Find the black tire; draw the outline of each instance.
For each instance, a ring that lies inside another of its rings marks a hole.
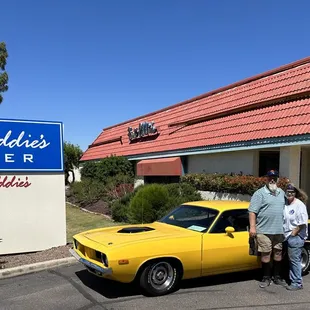
[[[164,260],[159,260],[153,261],[144,266],[142,271],[140,275],[139,281],[140,287],[143,293],[147,296],[160,296],[168,294],[173,292],[178,286],[180,282],[181,278],[181,271],[177,264],[170,260],[162,259]]]
[[[307,274],[309,272],[310,266],[310,244],[306,242],[302,250],[302,271],[303,275]]]

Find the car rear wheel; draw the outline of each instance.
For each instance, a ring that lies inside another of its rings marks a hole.
[[[305,274],[309,271],[310,267],[310,245],[306,243],[302,249],[302,256],[301,260],[302,268],[302,273]]]
[[[140,286],[143,292],[148,295],[153,296],[159,296],[167,294],[173,292],[179,283],[181,278],[181,272],[179,267],[174,263],[168,260],[157,260],[146,265],[143,270],[140,277]]]

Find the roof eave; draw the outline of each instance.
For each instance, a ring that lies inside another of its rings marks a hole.
[[[161,152],[144,154],[138,155],[131,155],[125,156],[130,160],[138,160],[156,158],[170,157],[175,156],[182,156],[199,155],[215,153],[239,151],[281,147],[287,146],[302,145],[310,145],[310,134],[300,135],[283,137],[269,138],[257,140],[235,142],[226,144],[209,146],[191,148],[172,151]]]

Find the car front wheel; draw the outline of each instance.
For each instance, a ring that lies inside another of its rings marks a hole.
[[[140,279],[140,286],[144,293],[151,296],[159,296],[167,294],[172,292],[176,288],[180,281],[181,275],[180,268],[178,268],[177,264],[171,262],[167,260],[156,261],[152,262],[145,266],[141,274]]]
[[[302,266],[302,273],[305,274],[309,271],[310,267],[310,245],[306,243],[302,249],[302,256],[301,260]]]

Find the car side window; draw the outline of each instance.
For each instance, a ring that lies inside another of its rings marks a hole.
[[[228,225],[234,228],[235,232],[239,232],[248,231],[249,221],[248,211],[246,210],[230,210],[222,213],[219,218],[210,232],[211,233],[225,233],[225,229]]]

